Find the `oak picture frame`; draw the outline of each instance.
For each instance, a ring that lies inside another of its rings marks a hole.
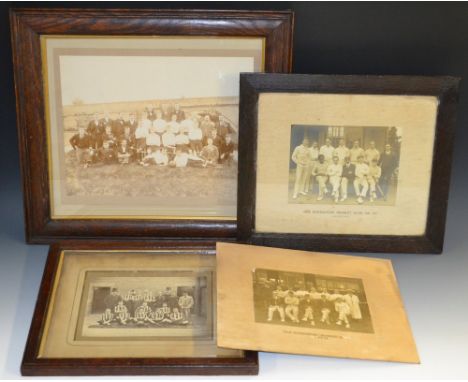
[[[91,244],[80,241],[71,241],[64,243],[58,243],[51,245],[44,272],[21,366],[21,373],[25,376],[38,376],[123,375],[258,375],[258,353],[253,351],[245,351],[242,357],[154,358],[47,358],[39,356],[41,344],[46,328],[49,310],[53,304],[53,291],[59,278],[58,272],[64,251],[110,251],[114,252],[131,250],[140,251],[150,250],[167,251],[209,251],[215,253],[216,248],[214,242],[203,241],[193,242],[168,241],[152,244],[141,242],[107,242],[103,241]]]
[[[174,238],[211,238],[236,237],[236,220],[200,218],[195,219],[167,218],[141,219],[137,217],[125,219],[106,218],[102,219],[90,218],[52,219],[51,204],[50,175],[48,171],[47,131],[45,109],[45,96],[43,86],[43,70],[41,56],[41,35],[137,36],[153,35],[168,36],[220,36],[224,37],[243,36],[264,38],[265,48],[265,72],[289,72],[291,68],[292,51],[293,15],[292,11],[234,11],[198,10],[106,9],[58,9],[18,8],[10,11],[15,79],[18,133],[22,175],[26,237],[27,243],[49,243],[61,240],[105,238],[110,239],[122,238],[143,240],[157,237]]]
[[[245,73],[241,74],[240,128],[238,222],[238,240],[245,243],[275,247],[322,251],[337,251],[399,253],[427,253],[438,254],[443,251],[444,233],[449,190],[451,164],[455,127],[455,118],[458,95],[459,78],[451,77],[405,76],[321,75],[294,74],[290,75],[274,74],[254,74]],[[339,234],[256,232],[255,223],[257,165],[258,167],[257,148],[259,108],[259,96],[263,93],[297,93],[386,95],[431,96],[438,98],[437,117],[435,124],[435,138],[434,142],[427,217],[424,234],[419,236],[391,235],[375,235]]]

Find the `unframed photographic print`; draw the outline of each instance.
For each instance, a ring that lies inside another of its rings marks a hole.
[[[362,280],[355,278],[338,277],[315,274],[281,271],[268,269],[257,269],[252,272],[253,280],[255,315],[255,322],[292,326],[297,327],[311,327],[329,330],[352,331],[367,333],[373,333],[372,321]]]
[[[387,260],[345,255],[340,255],[228,243],[217,243],[217,307],[218,345],[227,348],[240,348],[260,351],[312,355],[418,363],[419,358],[391,262]]]

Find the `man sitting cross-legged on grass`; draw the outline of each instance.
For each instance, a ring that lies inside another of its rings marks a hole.
[[[127,142],[125,139],[121,141],[117,151],[117,155],[119,163],[122,164],[128,164],[132,155],[131,151],[127,144]]]
[[[201,158],[204,160],[203,167],[210,166],[216,166],[218,162],[219,155],[219,151],[217,147],[213,145],[213,140],[210,138],[207,139],[207,144],[202,150],[200,154]]]
[[[85,131],[84,127],[80,127],[78,130],[78,134],[73,135],[69,142],[75,152],[77,161],[78,164],[83,165],[87,164],[87,159],[88,149],[92,147],[93,143],[91,137]]]

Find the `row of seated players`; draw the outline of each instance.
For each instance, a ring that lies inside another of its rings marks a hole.
[[[293,290],[288,290],[284,291],[280,285],[267,298],[267,304],[265,314],[269,322],[275,318],[276,312],[281,322],[290,321],[293,323],[305,322],[315,327],[316,321],[329,326],[333,321],[337,325],[343,325],[347,328],[351,327],[352,320],[358,321],[362,319],[362,315],[359,298],[353,290],[335,290],[332,294],[325,291],[318,291],[313,288],[309,291]]]
[[[194,299],[185,291],[181,297],[171,296],[170,300],[164,298],[160,301],[156,300],[152,302],[143,300],[124,300],[111,295],[109,299],[114,302],[106,301],[106,309],[98,322],[103,325],[109,325],[114,321],[124,325],[128,322],[145,323],[150,323],[154,324],[158,322],[187,324],[190,322],[191,310],[194,305]]]
[[[237,144],[233,142],[230,134],[223,137],[218,136],[216,130],[211,131],[211,136],[201,140],[191,141],[186,133],[180,133],[176,136],[171,132],[164,133],[162,139],[152,140],[147,139],[138,141],[132,133],[129,126],[125,126],[123,135],[115,136],[112,132],[110,126],[105,128],[106,134],[102,138],[102,145],[97,148],[93,145],[94,139],[82,128],[70,139],[70,143],[77,156],[78,162],[86,167],[92,164],[100,163],[107,164],[117,163],[126,164],[132,162],[136,162],[146,166],[153,164],[164,166],[169,165],[177,167],[185,167],[190,164],[206,166],[237,160]]]

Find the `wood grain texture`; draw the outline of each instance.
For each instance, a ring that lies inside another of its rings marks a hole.
[[[292,56],[293,13],[289,11],[270,11],[163,10],[89,9],[53,9],[26,8],[11,10],[10,15],[15,81],[18,132],[23,188],[26,239],[28,243],[49,243],[60,240],[102,238],[136,239],[169,238],[217,238],[236,237],[236,222],[225,220],[163,220],[69,219],[63,220],[51,219],[46,137],[45,104],[43,85],[40,40],[40,35],[94,35],[131,36],[162,35],[198,36],[237,36],[264,37],[266,42],[265,65],[266,72],[290,72]]]
[[[21,373],[25,376],[67,376],[90,375],[233,375],[258,375],[258,353],[246,350],[244,358],[115,358],[55,359],[38,358],[38,353],[54,283],[56,277],[60,254],[64,250],[117,250],[121,249],[150,250],[164,249],[169,250],[215,250],[215,243],[207,241],[190,242],[168,241],[152,244],[145,242],[106,242],[86,243],[80,240],[51,245],[41,284],[21,367]]]
[[[444,236],[451,168],[459,78],[449,77],[399,76],[360,76],[284,74],[242,74],[240,81],[240,115],[238,205],[238,239],[242,242],[267,246],[320,251],[342,251],[408,253],[441,253],[443,249]],[[428,211],[425,234],[420,236],[313,234],[289,234],[259,233],[255,231],[255,213],[258,103],[259,94],[264,92],[299,93],[370,94],[436,96],[439,100],[439,105],[436,124],[436,133],[432,164],[432,170]]]

